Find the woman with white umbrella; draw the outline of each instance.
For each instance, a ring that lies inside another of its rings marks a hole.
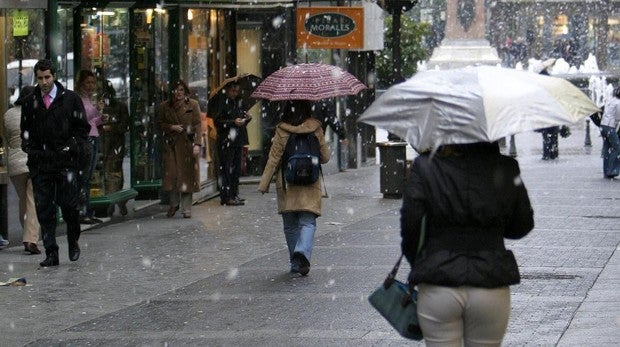
[[[405,186],[401,217],[402,252],[413,267],[409,276],[409,286],[418,286],[418,320],[427,346],[500,346],[507,327],[510,313],[510,286],[520,282],[518,267],[513,253],[505,248],[504,238],[519,239],[527,235],[534,225],[533,212],[526,189],[521,179],[517,161],[500,153],[498,143],[481,142],[461,145],[442,145],[432,156],[429,151],[416,158]],[[421,252],[416,255],[421,231],[422,218],[426,216],[426,235]]]

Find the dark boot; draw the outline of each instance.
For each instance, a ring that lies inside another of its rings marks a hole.
[[[57,250],[50,251],[46,250],[46,259],[40,263],[40,266],[43,267],[57,266],[59,265],[59,261],[58,252]]]
[[[69,260],[72,261],[76,261],[79,259],[80,255],[80,249],[79,245],[77,241],[75,241],[69,243]]]

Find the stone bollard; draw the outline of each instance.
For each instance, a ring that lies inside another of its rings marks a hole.
[[[510,139],[509,156],[515,158],[517,157],[517,153],[515,139],[514,135],[512,135],[511,134]]]

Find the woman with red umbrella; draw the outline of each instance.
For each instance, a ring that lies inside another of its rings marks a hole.
[[[288,139],[291,134],[312,133],[317,137],[320,145],[320,163],[328,163],[331,154],[329,147],[326,143],[320,121],[312,117],[312,102],[303,100],[293,100],[288,102],[280,123],[276,127],[268,159],[259,184],[258,190],[263,194],[268,192],[270,183],[275,173],[276,177],[276,188],[278,213],[282,215],[284,232],[289,252],[291,273],[298,273],[305,277],[309,272],[317,217],[321,215],[321,202],[322,196],[320,180],[308,185],[298,185],[285,182],[281,173],[283,169],[281,162]]]

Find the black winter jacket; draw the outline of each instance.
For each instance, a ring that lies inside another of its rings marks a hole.
[[[64,169],[72,169],[83,170],[89,159],[87,158],[90,148],[87,140],[90,129],[81,99],[75,92],[66,89],[56,81],[57,93],[49,109],[45,108],[41,93],[40,86],[36,87],[34,92],[25,98],[22,105],[21,127],[22,143],[22,148],[28,155],[27,165],[32,176],[40,172],[51,173],[57,173]]]
[[[425,283],[453,287],[465,285],[488,288],[499,287],[519,283],[520,277],[514,254],[504,247],[504,238],[518,239],[526,235],[534,226],[533,213],[525,186],[521,183],[519,165],[514,159],[501,155],[496,144],[485,144],[456,145],[441,148],[433,156],[429,153],[423,154],[415,159],[410,176],[405,187],[401,217],[402,250],[412,267],[409,278],[410,284]],[[421,253],[416,257],[422,218],[425,214],[427,219],[426,235]]]

